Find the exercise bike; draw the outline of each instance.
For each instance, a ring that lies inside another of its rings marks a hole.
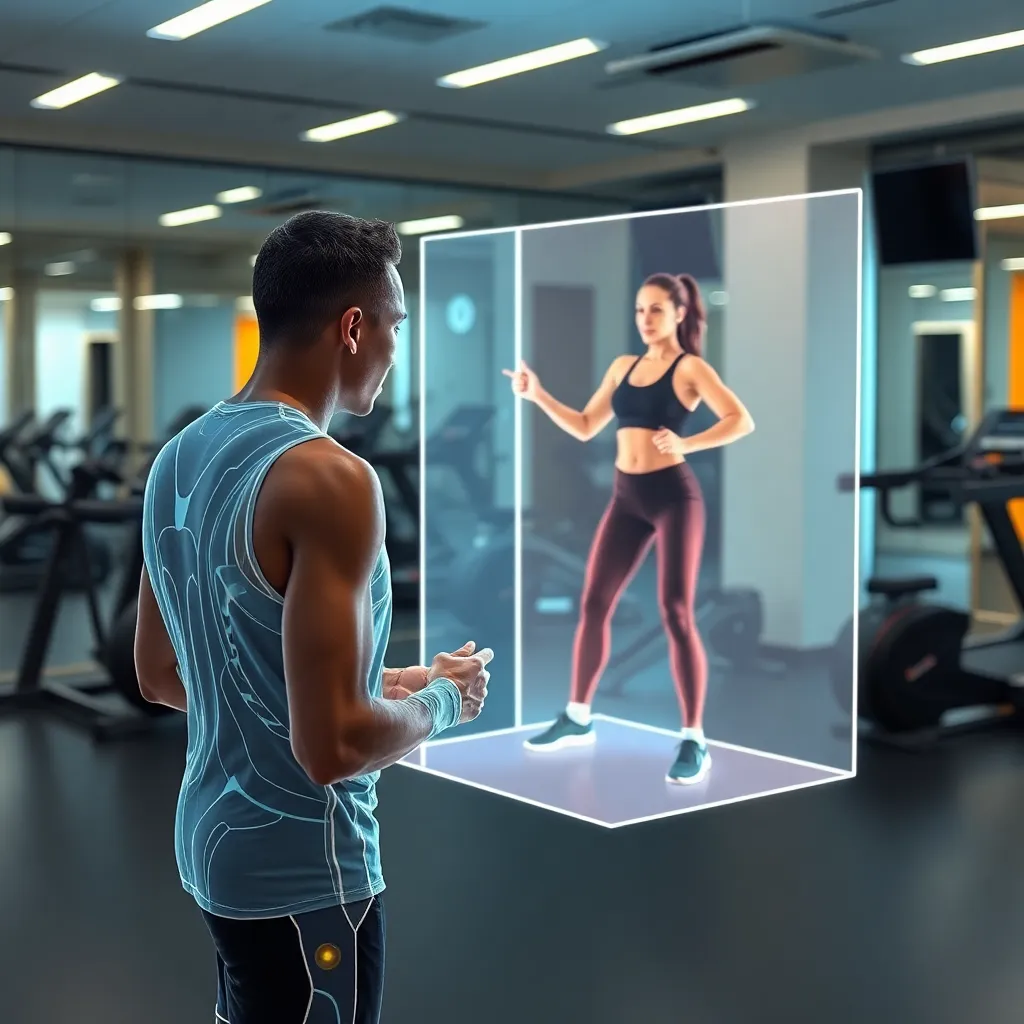
[[[923,601],[921,596],[938,588],[934,576],[870,580],[866,588],[875,600],[858,616],[857,714],[866,737],[912,748],[950,733],[1019,719],[1024,707],[1024,620],[995,637],[968,638],[972,618],[968,611]],[[1020,610],[1024,608],[1024,551],[1007,506],[1024,495],[1024,410],[1001,409],[990,412],[966,443],[915,468],[861,475],[860,487],[877,491],[882,519],[896,529],[922,526],[920,518],[899,516],[892,509],[892,494],[906,487],[923,484],[946,493],[958,504],[976,503],[987,526],[997,555]],[[850,673],[855,623],[849,622],[840,633],[832,653],[832,685],[837,702],[843,711],[851,714]],[[967,709],[977,712],[968,723],[950,724],[950,713]],[[856,484],[852,474],[839,478],[839,490],[850,492]]]

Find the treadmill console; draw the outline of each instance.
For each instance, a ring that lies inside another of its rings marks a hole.
[[[1014,461],[1024,458],[1024,409],[1000,409],[988,414],[968,443],[966,453],[968,460],[988,456],[999,456],[1008,457]]]

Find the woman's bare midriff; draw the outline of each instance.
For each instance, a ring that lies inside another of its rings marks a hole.
[[[617,444],[617,455],[614,467],[621,472],[629,474],[644,474],[654,472],[685,462],[684,456],[667,455],[660,452],[653,443],[654,431],[646,429],[629,427],[619,429],[616,434]]]

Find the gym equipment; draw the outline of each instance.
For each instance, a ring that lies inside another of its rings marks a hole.
[[[924,576],[902,579],[871,579],[867,590],[878,599],[859,615],[858,717],[865,726],[865,736],[913,748],[951,733],[1018,719],[1024,708],[1024,620],[997,636],[968,639],[971,617],[967,611],[921,601],[919,596],[937,587],[935,577]],[[1024,410],[998,409],[988,414],[967,442],[914,468],[860,475],[860,487],[877,491],[882,518],[895,529],[921,526],[920,516],[898,516],[891,507],[894,491],[925,483],[931,492],[946,491],[954,501],[978,506],[1019,609],[1024,609],[1024,549],[1007,508],[1010,502],[1024,497]],[[833,649],[832,681],[834,693],[842,709],[850,713],[850,676],[853,622],[842,630]],[[978,711],[970,723],[950,725],[946,715],[966,708]],[[839,479],[840,491],[853,491],[856,481],[851,474]]]
[[[134,643],[137,615],[138,586],[144,564],[141,525],[145,481],[162,443],[157,443],[139,475],[130,484],[131,497],[121,500],[67,497],[55,502],[37,495],[15,495],[2,498],[2,504],[12,515],[37,517],[38,528],[50,531],[54,538],[38,593],[35,609],[12,691],[0,694],[0,711],[50,710],[89,730],[96,740],[116,739],[148,731],[160,720],[184,720],[167,707],[146,701],[140,692],[134,664]],[[85,587],[94,646],[91,653],[101,673],[68,685],[45,677],[45,663],[72,565],[89,561],[91,551],[84,537],[87,524],[131,524],[131,538],[122,562],[120,581],[105,623],[101,614],[96,586],[88,582]],[[108,462],[88,460],[71,469],[71,495],[94,493],[99,483],[124,484],[117,467]],[[202,406],[184,408],[167,428],[170,438],[207,411]]]
[[[30,411],[25,411],[0,431],[0,463],[15,488],[22,493],[34,491],[35,487],[34,475],[31,466],[26,464],[23,453],[18,442],[19,437],[34,421],[34,414]]]
[[[393,420],[393,408],[387,404],[377,403],[366,417],[347,416],[336,428],[333,423],[329,434],[343,447],[369,462],[379,472],[385,470],[382,486],[389,478],[401,504],[411,511],[410,519],[414,532],[411,538],[397,527],[390,504],[385,501],[386,531],[386,546],[391,566],[393,600],[397,607],[414,607],[419,601],[419,545],[418,536],[419,504],[415,489],[408,477],[410,453],[406,450],[383,452],[379,450],[382,437]],[[408,487],[412,487],[412,504],[408,504]],[[411,457],[418,465],[418,456],[414,450]]]
[[[71,685],[44,677],[45,664],[66,586],[67,575],[74,559],[87,563],[89,555],[85,537],[86,524],[140,524],[143,504],[139,497],[127,501],[69,500],[56,502],[37,496],[14,495],[4,498],[2,504],[10,514],[38,517],[39,528],[51,531],[54,539],[38,594],[34,613],[12,691],[0,695],[0,711],[53,710],[88,728],[96,739],[110,739],[137,731],[140,718],[155,717],[151,714],[138,715],[137,711],[160,713],[169,710],[143,702],[134,671],[134,612],[132,585],[136,592],[142,567],[126,566],[120,591],[116,599],[109,629],[103,625],[95,586],[90,583],[85,587],[94,642],[93,658],[108,673],[105,679],[84,681]],[[128,700],[136,712],[121,712],[105,697],[113,690]],[[138,545],[141,549],[141,529],[136,529]]]
[[[27,510],[35,508],[40,516],[49,506],[30,503],[20,504],[21,514],[13,512],[14,505],[5,503],[8,514],[0,525],[0,592],[23,592],[39,586],[55,541],[55,533],[45,521],[34,518]],[[70,566],[66,587],[77,590],[104,582],[111,571],[113,557],[109,544],[84,532],[82,541],[88,545],[88,560],[75,560]],[[25,449],[27,453],[22,459],[24,482],[36,480],[35,455],[52,450],[51,435],[69,417],[67,411],[60,411],[29,433]],[[72,502],[95,497],[102,478],[84,468],[77,472],[73,470],[65,482],[63,500]],[[36,496],[30,491],[20,497]]]
[[[468,502],[471,521],[458,528],[457,539],[446,537],[430,518],[427,522],[428,587],[440,591],[438,602],[463,622],[485,630],[493,623],[496,630],[515,620],[515,510],[494,507],[492,477],[479,467],[490,464],[488,453],[493,451],[492,433],[495,409],[485,405],[457,406],[426,440],[426,464],[431,469],[445,468],[455,477]],[[529,511],[523,511],[521,526],[521,577],[523,618],[532,629],[576,623],[586,566],[585,557],[566,549],[563,545],[539,533]],[[616,624],[624,628],[639,627],[651,610],[627,591],[616,610]]]

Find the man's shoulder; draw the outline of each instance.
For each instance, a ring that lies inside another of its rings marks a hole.
[[[364,460],[343,448],[330,438],[317,437],[289,449],[277,459],[264,484],[264,491],[277,505],[294,513],[301,512],[304,517],[336,514],[338,508],[374,510],[381,495],[379,481],[372,467]]]

